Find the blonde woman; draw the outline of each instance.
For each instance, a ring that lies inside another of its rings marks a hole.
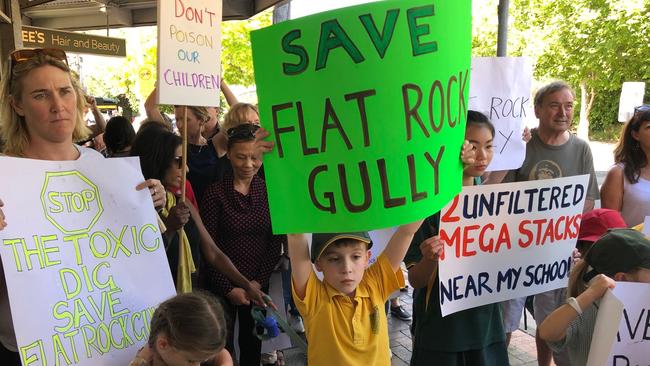
[[[3,74],[2,87],[0,91],[0,137],[5,142],[3,154],[14,157],[59,161],[89,159],[103,159],[102,155],[91,149],[78,146],[73,142],[83,140],[89,133],[83,120],[83,109],[86,104],[84,94],[70,71],[65,52],[59,49],[23,49],[12,52],[7,63],[8,68]],[[0,269],[0,340],[5,348],[13,353],[18,350],[11,320],[7,290],[4,281],[4,273]],[[166,199],[165,190],[159,180],[150,179],[137,186],[136,189],[149,188],[155,208],[165,207]],[[0,231],[10,223],[11,218],[6,219],[0,207]],[[16,352],[9,356],[13,361],[7,361],[6,365],[21,364]]]

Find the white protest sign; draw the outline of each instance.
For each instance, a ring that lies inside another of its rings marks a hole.
[[[158,3],[158,104],[164,104],[198,106],[218,106],[220,98],[220,62],[222,2],[211,0],[165,0]]]
[[[488,171],[515,169],[521,167],[525,157],[525,144],[522,138],[524,123],[530,113],[531,102],[530,97],[532,74],[532,65],[526,57],[473,57],[471,66],[469,109],[479,111],[487,115],[495,127],[494,150],[494,158],[488,167]]]
[[[599,308],[591,344],[587,366],[602,366],[606,365],[619,366],[634,366],[647,365],[650,361],[650,354],[648,350],[650,346],[650,284],[626,282],[617,282],[612,293],[616,300],[608,302],[623,304],[622,315],[620,306],[616,307],[603,306]],[[608,326],[618,330],[618,334],[611,329],[607,330]],[[604,352],[597,347],[602,347],[609,352]],[[601,304],[607,299],[603,298]]]
[[[571,263],[571,255],[578,235],[588,184],[588,175],[555,179],[482,186],[465,187],[457,197],[441,211],[439,236],[444,244],[444,258],[440,259],[439,272],[441,312],[443,316],[474,307],[566,287]]]
[[[645,82],[624,82],[622,86],[621,94],[619,102],[618,119],[619,122],[626,122],[630,120],[634,113],[634,108],[643,104],[643,100],[645,93]]]
[[[135,187],[144,180],[140,172],[134,168],[133,159],[87,159],[59,162],[0,157],[0,172],[21,172],[18,178],[0,180],[0,196],[4,202],[8,226],[0,232],[0,253],[4,269],[19,352],[24,365],[127,365],[137,352],[147,341],[151,316],[159,303],[176,294],[149,190],[136,191]]]
[[[598,305],[598,312],[595,323],[588,357],[587,366],[601,366],[605,365],[613,346],[621,320],[624,307],[624,304],[614,295],[612,291],[608,289]]]

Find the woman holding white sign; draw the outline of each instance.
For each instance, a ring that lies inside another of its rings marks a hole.
[[[75,78],[71,74],[65,51],[58,49],[23,49],[12,52],[7,63],[9,69],[3,73],[2,88],[0,92],[0,127],[1,139],[5,142],[3,153],[9,156],[42,160],[63,161],[104,158],[99,153],[91,149],[78,146],[73,142],[82,140],[90,133],[83,120],[83,109],[86,103],[84,94]],[[17,347],[12,325],[7,292],[2,271],[0,276],[0,340],[6,349],[16,352]],[[140,184],[135,189],[149,188],[155,208],[164,207],[166,198],[165,192],[160,181],[151,179]],[[6,225],[2,211],[0,209],[0,230]]]
[[[429,365],[434,359],[436,365],[451,366],[465,365],[470,366],[489,366],[508,365],[508,356],[499,304],[490,304],[458,312],[442,317],[440,305],[440,293],[438,271],[438,260],[444,249],[438,235],[440,215],[436,214],[426,219],[414,237],[405,259],[407,265],[409,281],[414,288],[413,319],[412,331],[414,335],[413,351],[410,366]],[[481,185],[480,179],[493,157],[493,140],[495,131],[493,126],[486,116],[481,113],[469,110],[465,138],[472,146],[475,154],[473,162],[465,167],[463,174],[463,186]]]

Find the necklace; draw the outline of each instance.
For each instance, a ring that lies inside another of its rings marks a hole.
[[[204,146],[207,146],[205,145],[198,145],[190,144],[188,147],[189,152],[194,155],[200,155],[201,152]],[[198,150],[197,148],[198,146]]]
[[[208,142],[204,137],[200,136],[199,139],[199,144],[195,144],[191,143],[188,144],[188,150],[189,150],[191,154],[198,155],[200,154],[204,146],[207,146]],[[198,151],[191,151],[193,150],[197,150]],[[198,145],[198,150],[196,148]]]

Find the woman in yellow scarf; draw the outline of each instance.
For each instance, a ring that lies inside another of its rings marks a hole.
[[[232,281],[246,290],[249,299],[260,306],[264,304],[262,297],[263,293],[242,275],[223,252],[217,247],[205,228],[197,209],[191,204],[180,201],[169,189],[167,195],[167,204],[160,212],[161,217],[167,229],[165,233],[166,249],[172,275],[179,293],[191,291],[194,274],[201,259],[220,271]],[[140,157],[140,163],[144,177],[159,179],[165,187],[177,187],[181,186],[182,170],[182,150],[180,137],[153,123],[141,127],[132,146],[131,155]]]

